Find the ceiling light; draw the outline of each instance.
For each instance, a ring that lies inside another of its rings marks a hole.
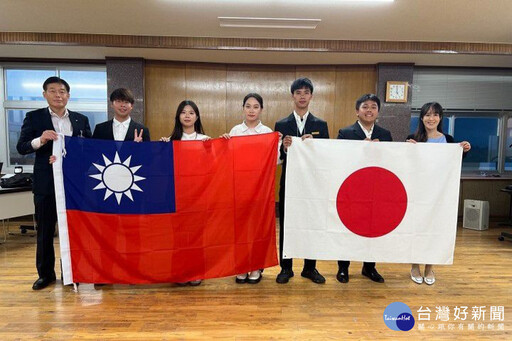
[[[218,17],[220,25],[220,27],[251,28],[274,28],[295,29],[316,29],[317,25],[321,22],[321,19],[310,19],[288,18],[269,18],[247,17]]]
[[[456,54],[459,52],[452,50],[433,50],[433,53],[444,54]]]

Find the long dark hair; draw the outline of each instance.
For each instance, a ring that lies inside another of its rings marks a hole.
[[[428,139],[427,132],[423,122],[424,117],[431,109],[434,114],[435,113],[439,115],[440,121],[436,129],[443,134],[442,125],[443,119],[443,115],[444,115],[442,106],[436,102],[429,102],[425,104],[421,107],[419,119],[418,127],[414,135],[414,139],[418,142],[426,142]]]
[[[204,132],[201,121],[200,117],[200,113],[198,107],[193,101],[189,100],[183,100],[178,106],[175,117],[175,125],[170,137],[170,140],[181,140],[183,133],[183,127],[180,121],[180,115],[184,108],[188,105],[192,107],[197,116],[197,119],[194,124],[194,129],[196,133],[204,134]]]

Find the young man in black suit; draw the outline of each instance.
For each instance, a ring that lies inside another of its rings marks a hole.
[[[366,94],[357,99],[355,107],[356,111],[356,115],[358,119],[355,124],[339,130],[338,139],[377,141],[392,141],[391,133],[387,130],[375,124],[380,108],[380,100],[375,94]],[[362,270],[363,275],[378,283],[384,283],[384,278],[377,272],[374,262],[364,262]],[[351,261],[338,261],[338,272],[336,277],[339,282],[346,283],[349,281],[349,276],[348,269]]]
[[[280,158],[283,162],[280,182],[279,201],[280,244],[279,246],[281,271],[276,278],[276,282],[283,284],[288,282],[290,278],[294,276],[292,268],[293,263],[293,259],[283,259],[284,227],[284,209],[286,168],[287,160],[286,156],[287,148],[292,144],[292,136],[302,137],[302,139],[309,138],[329,138],[327,123],[311,114],[308,109],[310,101],[313,95],[313,83],[307,78],[299,78],[292,83],[291,88],[292,98],[294,102],[294,112],[287,117],[277,122],[274,130],[280,133],[284,136],[282,145],[280,151]],[[304,259],[304,267],[301,276],[309,279],[318,284],[325,283],[325,278],[316,270],[316,260],[312,260]]]
[[[23,155],[36,152],[34,168],[33,187],[36,220],[37,226],[37,241],[36,264],[39,277],[32,286],[34,290],[42,289],[55,282],[56,278],[54,269],[55,263],[55,256],[53,242],[57,217],[52,166],[49,161],[52,151],[53,141],[58,139],[58,134],[63,134],[67,136],[74,136],[91,137],[91,133],[88,118],[80,113],[67,110],[66,106],[70,96],[70,86],[66,81],[58,77],[50,77],[43,84],[43,95],[48,103],[48,107],[28,112],[23,122],[17,148],[18,152]]]
[[[130,116],[133,109],[134,99],[133,93],[129,89],[123,88],[118,88],[111,93],[110,98],[111,106],[114,111],[114,118],[96,126],[93,134],[93,138],[99,139],[121,141],[133,141],[137,142],[146,141],[150,141],[150,137],[149,130],[141,124],[134,121]]]

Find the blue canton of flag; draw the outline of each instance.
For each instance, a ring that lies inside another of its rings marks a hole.
[[[173,143],[154,142],[142,143],[124,142],[66,137],[65,142],[66,155],[63,159],[64,183],[67,209],[101,213],[132,214],[146,214],[169,213],[175,212],[175,194],[173,148]]]

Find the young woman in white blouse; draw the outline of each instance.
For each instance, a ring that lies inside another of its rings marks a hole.
[[[269,133],[273,130],[266,126],[261,123],[260,116],[263,110],[263,99],[259,94],[255,93],[250,93],[246,95],[243,101],[243,105],[244,121],[240,124],[233,127],[229,133],[221,136],[228,138],[231,136],[254,135],[257,134]]]
[[[159,140],[167,142],[175,140],[207,140],[211,138],[204,134],[204,130],[201,123],[200,114],[198,107],[192,100],[183,100],[178,106],[175,118],[175,125],[170,137],[163,137]]]
[[[254,135],[268,133],[272,132],[273,130],[261,123],[260,116],[263,110],[263,99],[258,93],[248,93],[243,100],[243,107],[244,121],[240,124],[234,126],[228,134],[223,134],[222,137],[228,139],[232,136]],[[235,279],[236,283],[247,283],[254,284],[259,283],[262,277],[262,270],[258,269],[247,273],[237,275]]]
[[[199,110],[196,104],[190,100],[184,100],[179,104],[176,112],[174,129],[170,137],[162,137],[159,141],[169,142],[175,140],[196,140],[203,141],[211,138],[204,134],[204,130],[201,123]],[[195,280],[184,283],[177,283],[180,285],[186,285],[197,286],[201,284],[202,280]]]

